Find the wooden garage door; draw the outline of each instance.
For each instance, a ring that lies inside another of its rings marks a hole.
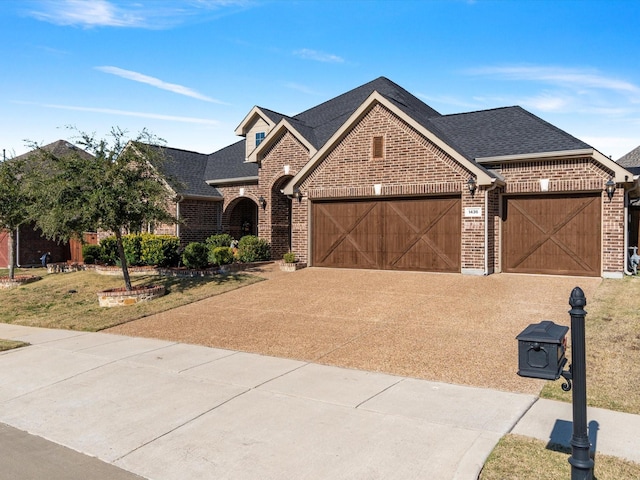
[[[314,202],[312,206],[312,261],[314,266],[353,268],[460,272],[461,228],[461,209],[459,197],[442,198],[351,201]]]
[[[514,273],[536,273],[593,276],[600,276],[601,264],[601,194],[585,195],[566,196],[556,195],[506,197],[503,205],[502,248],[503,271]]]

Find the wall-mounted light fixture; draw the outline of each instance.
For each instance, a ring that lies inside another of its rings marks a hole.
[[[259,204],[262,208],[263,209],[265,209],[267,203],[264,197],[262,196],[260,196],[258,200]]]
[[[611,178],[606,182],[605,186],[605,190],[607,194],[609,201],[610,202],[611,202],[614,195],[616,189],[616,185],[612,178]]]
[[[467,182],[467,186],[471,196],[474,196],[475,193],[477,188],[477,183],[475,178],[471,176],[468,180]]]
[[[299,202],[302,200],[302,196],[303,196],[299,189],[295,189],[292,196],[293,198],[298,200]]]

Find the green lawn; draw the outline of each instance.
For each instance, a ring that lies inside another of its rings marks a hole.
[[[206,298],[259,281],[259,277],[243,274],[218,275],[214,277],[180,278],[152,276],[132,277],[133,285],[164,284],[168,294],[155,300],[125,307],[106,308],[98,306],[97,291],[124,286],[122,278],[117,276],[100,275],[92,271],[52,274],[47,274],[45,269],[35,269],[19,270],[18,274],[27,274],[43,276],[41,280],[11,289],[0,289],[0,322],[38,327],[70,329],[88,331],[97,331]],[[0,270],[0,276],[7,275],[6,270]]]

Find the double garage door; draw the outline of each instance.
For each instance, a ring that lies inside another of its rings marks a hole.
[[[601,193],[575,195],[546,195],[505,197],[503,205],[502,245],[502,268],[504,272],[519,273],[534,273],[591,276],[601,276]]]
[[[363,200],[359,201],[317,201],[312,204],[312,261],[315,266],[374,269],[431,271],[438,272],[461,272],[461,202],[459,197]],[[523,273],[592,276],[601,276],[601,194],[508,196],[503,198],[501,259],[502,271],[509,273]]]
[[[434,271],[439,272],[459,272],[461,253],[461,204],[459,196],[442,198],[386,199],[351,201],[317,201],[312,204],[312,261],[314,266],[373,269]]]

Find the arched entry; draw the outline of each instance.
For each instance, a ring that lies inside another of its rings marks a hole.
[[[225,215],[228,223],[228,232],[233,238],[238,239],[246,235],[257,235],[258,231],[257,227],[258,223],[258,206],[254,201],[248,198],[239,198],[228,206]]]
[[[287,252],[291,250],[291,222],[292,204],[291,199],[282,193],[284,186],[291,180],[292,176],[287,176],[281,178],[274,183],[271,192],[271,203],[270,207],[271,219],[271,253],[273,259],[280,259]]]

